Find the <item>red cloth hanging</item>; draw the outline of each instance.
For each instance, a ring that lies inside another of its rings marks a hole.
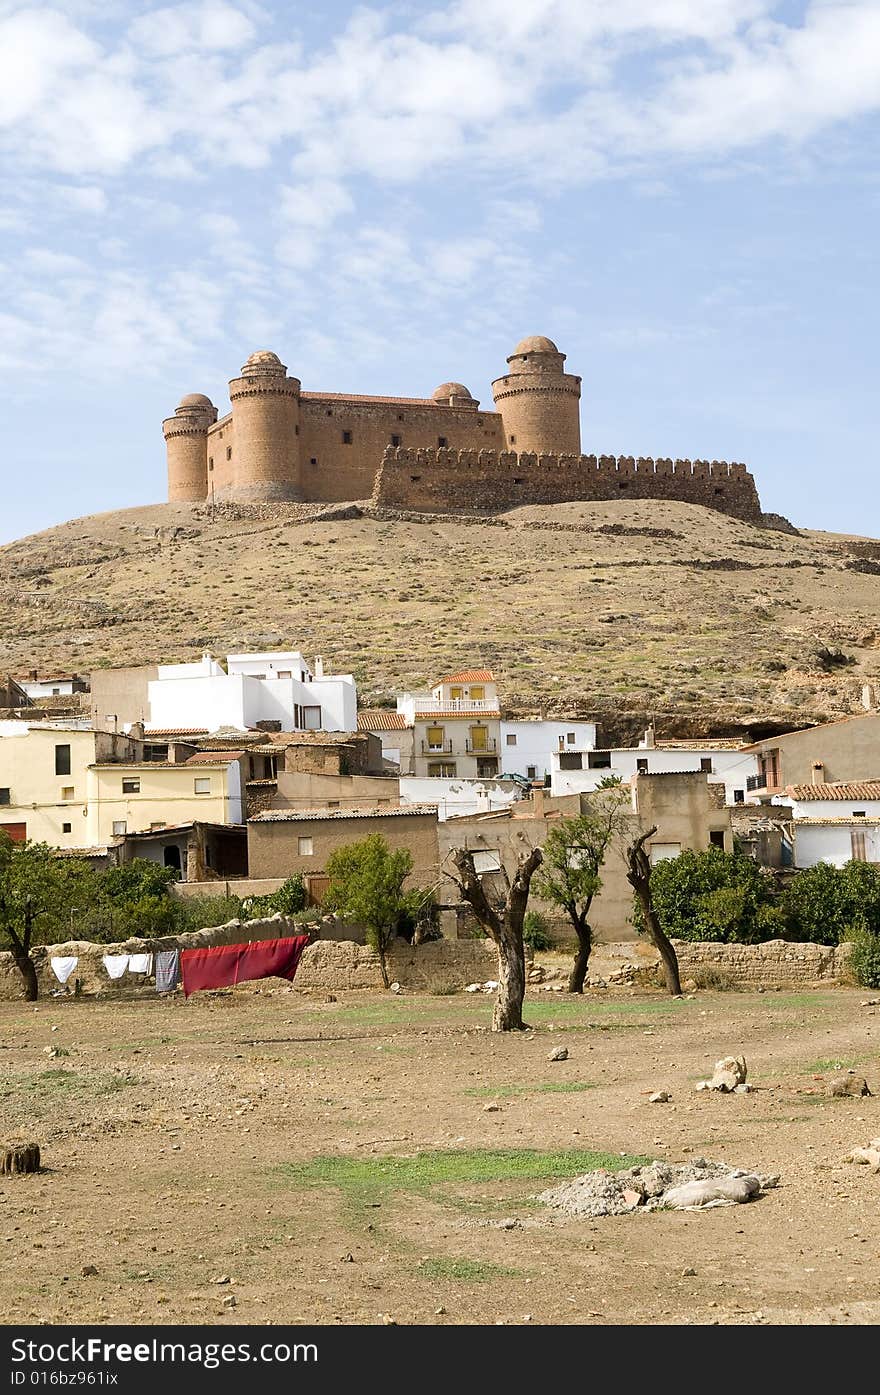
[[[179,957],[185,997],[198,990],[231,986],[239,982],[275,976],[293,980],[303,951],[309,941],[309,936],[300,936],[199,949],[184,950]]]

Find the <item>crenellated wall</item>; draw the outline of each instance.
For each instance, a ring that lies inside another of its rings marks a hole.
[[[449,512],[494,512],[519,505],[628,498],[668,499],[700,504],[755,524],[762,521],[762,510],[752,474],[740,463],[584,455],[549,455],[487,450],[411,449],[387,448],[374,481],[373,506]]]

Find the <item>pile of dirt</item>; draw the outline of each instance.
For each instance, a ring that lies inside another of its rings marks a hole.
[[[611,1172],[604,1169],[585,1174],[539,1194],[538,1200],[571,1216],[598,1217],[664,1208],[691,1209],[730,1204],[755,1198],[778,1183],[776,1177],[765,1177],[718,1162],[698,1158],[686,1164],[670,1164],[655,1160],[649,1164]],[[690,1184],[715,1184],[696,1189]]]

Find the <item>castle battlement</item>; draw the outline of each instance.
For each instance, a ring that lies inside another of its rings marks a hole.
[[[374,506],[430,511],[493,512],[518,505],[613,499],[620,497],[670,499],[700,504],[751,522],[761,522],[762,512],[753,477],[744,464],[736,462],[643,457],[419,448],[386,448],[376,479],[372,499]]]
[[[491,384],[496,411],[485,411],[462,382],[445,381],[427,398],[385,397],[306,392],[273,351],[252,353],[228,387],[232,410],[221,418],[208,397],[189,393],[165,422],[170,500],[262,503],[291,501],[336,502],[372,498],[377,505],[432,512],[493,512],[516,506],[621,497],[675,499],[698,503],[755,523],[762,520],[754,479],[743,464],[718,461],[581,454],[580,425],[581,377],[565,372],[565,354],[543,335],[522,340],[507,360],[507,372]]]

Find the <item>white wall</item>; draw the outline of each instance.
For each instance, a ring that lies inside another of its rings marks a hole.
[[[791,807],[794,819],[835,818],[851,818],[856,810],[862,811],[868,819],[880,819],[880,800],[797,800],[781,797],[776,797],[771,800],[771,804]]]
[[[145,729],[204,727],[211,733],[224,726],[245,730],[264,720],[278,720],[283,731],[296,731],[295,706],[319,706],[321,710],[321,729],[328,731],[354,731],[357,727],[357,695],[354,680],[350,675],[336,675],[304,684],[297,679],[262,679],[241,674],[226,674],[222,672],[217,676],[161,677],[148,683],[149,720]]]
[[[61,679],[54,682],[47,681],[18,680],[18,685],[33,699],[55,695],[71,695],[73,691],[73,679]]]
[[[551,773],[552,753],[558,751],[561,737],[566,750],[588,750],[595,747],[597,727],[593,723],[578,721],[561,722],[557,721],[522,720],[523,721],[501,721],[499,760],[500,773],[515,773],[527,778],[544,779],[545,775]],[[533,777],[528,775],[529,766],[536,769]],[[510,736],[516,737],[514,745],[507,744]],[[574,740],[569,743],[568,736],[573,736]]]
[[[487,780],[444,779],[433,777],[402,776],[399,781],[401,804],[436,804],[438,808],[438,820],[443,821],[450,817],[507,809],[517,800],[519,791]]]
[[[227,670],[228,674],[267,675],[280,671],[289,672],[296,681],[309,681],[313,676],[310,666],[299,651],[279,651],[261,654],[227,654]],[[305,680],[301,677],[305,673]]]
[[[747,801],[746,784],[748,776],[758,774],[757,757],[754,753],[724,749],[718,750],[708,746],[703,749],[616,748],[611,750],[611,768],[588,769],[588,752],[583,753],[583,770],[560,770],[558,751],[551,758],[551,792],[553,796],[593,791],[605,776],[617,776],[627,783],[637,771],[637,761],[647,761],[647,773],[700,772],[702,759],[711,759],[713,772],[709,777],[709,783],[724,783],[726,804],[734,804],[734,791],[741,791]]]
[[[795,867],[802,869],[810,867],[820,862],[826,862],[839,867],[852,860],[851,829],[859,829],[865,834],[865,857],[868,862],[880,862],[880,827],[863,824],[861,820],[854,820],[851,825],[814,826],[795,824]]]

